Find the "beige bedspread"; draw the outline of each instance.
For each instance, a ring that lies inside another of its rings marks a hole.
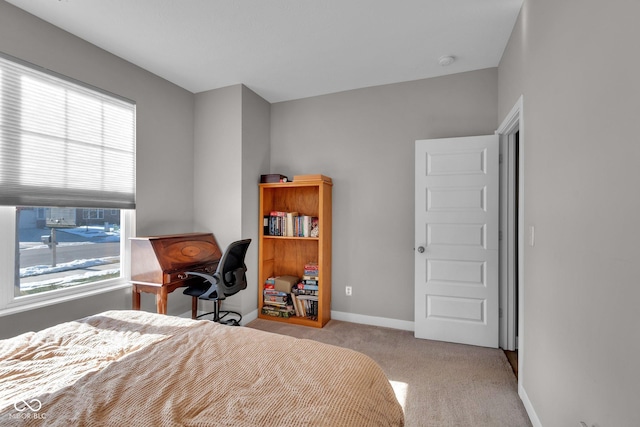
[[[226,326],[207,321],[197,321],[136,311],[110,311],[74,322],[64,323],[37,333],[28,333],[0,342],[0,425],[38,426],[254,426],[403,426],[403,413],[383,372],[373,360],[357,352],[308,340],[301,340],[247,328]]]

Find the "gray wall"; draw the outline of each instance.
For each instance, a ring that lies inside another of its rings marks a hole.
[[[638,195],[640,150],[637,121],[640,110],[640,58],[638,54],[640,1],[526,0],[499,68],[499,117],[503,119],[520,95],[524,95],[525,226],[535,226],[535,246],[525,247],[524,351],[520,373],[523,387],[541,424],[547,427],[576,425],[582,419],[590,426],[640,426],[640,369],[636,360],[640,350],[638,308],[640,297],[640,228],[637,224],[640,201]]]
[[[146,235],[193,231],[193,196],[192,189],[194,99],[193,94],[100,49],[5,2],[0,0],[0,51],[136,101],[137,107],[137,235]],[[0,337],[7,337],[19,332],[42,328],[62,321],[74,319],[106,309],[131,309],[130,291],[128,289],[47,307],[34,311],[0,318]],[[168,305],[170,313],[182,313],[190,309],[190,300],[182,295],[171,294]],[[143,309],[155,311],[154,297],[145,293],[142,297]]]
[[[195,94],[195,103],[194,194],[195,229],[213,231],[222,250],[232,242],[244,238],[254,239],[246,258],[248,286],[246,290],[224,300],[223,309],[239,310],[243,315],[257,309],[257,281],[258,189],[259,175],[269,171],[269,146],[270,104],[242,84]]]
[[[323,174],[333,178],[333,267],[332,310],[349,313],[408,321],[413,321],[414,305],[414,160],[415,140],[420,139],[490,134],[495,131],[497,120],[497,68],[429,79],[375,87],[273,104],[271,112],[271,172],[290,176],[304,174]],[[344,287],[353,286],[353,297],[345,296]]]
[[[241,233],[241,210],[242,134],[242,85],[236,85],[196,94],[195,99],[196,112],[195,117],[194,164],[194,192],[197,196],[194,200],[194,218],[196,230],[213,231],[222,250],[231,242],[238,239]]]
[[[242,293],[242,306],[241,311],[246,314],[257,310],[258,300],[258,287],[257,283],[258,271],[258,237],[260,222],[259,213],[259,195],[258,184],[260,175],[269,173],[270,167],[270,148],[271,104],[243,85],[242,90],[242,207],[242,238],[251,238],[252,242],[246,257],[248,286],[247,290]]]

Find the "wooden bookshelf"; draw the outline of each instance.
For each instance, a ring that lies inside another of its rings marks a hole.
[[[330,178],[319,175],[307,179],[284,183],[268,183],[260,184],[259,250],[258,257],[259,318],[270,320],[322,328],[330,319],[331,288],[332,212],[332,182]],[[278,317],[262,314],[264,284],[269,277],[290,275],[302,278],[305,264],[311,262],[318,264],[318,311],[316,320],[310,318],[294,316],[287,318]],[[297,212],[301,215],[317,217],[319,229],[318,237],[291,237],[266,235],[264,231],[264,220],[272,211]]]

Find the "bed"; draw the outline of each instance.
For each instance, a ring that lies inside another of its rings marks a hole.
[[[39,332],[31,332],[0,342],[0,425],[93,426],[338,426],[401,426],[404,422],[403,412],[386,377],[379,366],[367,356],[354,351],[313,341],[283,336],[243,327],[235,327],[138,311],[109,311],[76,321],[60,324]]]

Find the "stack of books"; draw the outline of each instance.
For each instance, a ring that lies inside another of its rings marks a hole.
[[[307,317],[316,320],[318,315],[318,295],[319,289],[318,274],[319,272],[317,263],[307,263],[304,267],[304,273],[302,279],[291,289],[291,297],[296,316]]]
[[[295,314],[293,303],[290,293],[281,289],[276,289],[276,283],[279,278],[273,277],[269,277],[265,282],[263,293],[263,301],[262,314],[277,317],[289,318]]]
[[[318,290],[318,281],[319,271],[317,263],[305,263],[302,279],[300,283],[302,285],[301,289]]]

